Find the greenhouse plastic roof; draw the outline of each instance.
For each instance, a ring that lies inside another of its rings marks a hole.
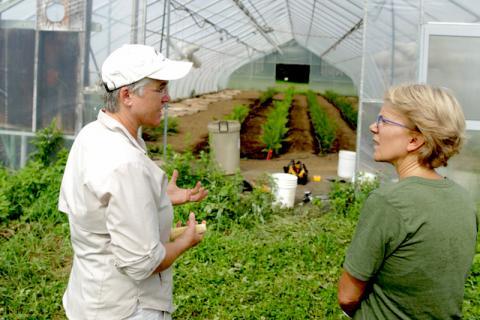
[[[365,26],[364,16],[367,11],[369,19],[383,19],[374,23],[379,26],[371,39],[370,50],[380,53],[392,36],[392,30],[396,30],[397,43],[415,42],[418,35],[417,24],[427,21],[447,21],[478,22],[480,18],[480,6],[476,0],[423,1],[407,0],[378,0],[374,1],[346,0],[170,0],[169,24],[165,1],[149,0],[92,0],[91,57],[90,70],[93,79],[97,79],[99,68],[109,52],[125,43],[144,43],[154,46],[174,59],[189,59],[196,64],[190,76],[175,83],[173,96],[188,96],[193,88],[196,93],[215,91],[226,86],[229,76],[242,65],[274,52],[282,52],[282,45],[294,40],[299,44],[349,75],[357,86],[360,82],[363,36],[362,30]],[[35,20],[36,0],[2,0],[0,4],[1,20]],[[85,4],[84,0],[65,0],[71,7]],[[169,25],[169,48],[167,53],[167,25]]]
[[[212,91],[225,86],[230,74],[244,64],[274,52],[282,53],[281,46],[294,39],[297,43],[334,64],[340,64],[359,59],[361,55],[361,35],[355,33],[361,25],[363,13],[363,6],[353,1],[255,0],[201,0],[187,1],[171,0],[170,23],[170,43],[169,56],[179,59],[189,59],[194,61],[196,67],[190,76],[175,88],[179,96],[188,94],[193,86],[198,93]],[[143,42],[166,51],[166,28],[164,24],[164,1],[146,1],[145,31],[139,28],[136,42]],[[109,10],[114,10],[112,16],[120,16],[120,12],[124,12],[122,1],[109,2],[95,3],[93,20],[105,25]],[[125,30],[113,32],[110,49],[118,46],[125,42],[124,36],[130,28],[129,20],[122,18],[117,20],[116,25]],[[101,61],[109,50],[95,45]],[[104,43],[99,33],[91,38],[94,46],[97,37],[99,42]],[[358,77],[358,72],[346,72],[352,77]]]

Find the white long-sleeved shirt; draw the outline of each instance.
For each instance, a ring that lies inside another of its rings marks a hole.
[[[139,137],[134,139],[124,126],[100,110],[97,120],[84,127],[77,136],[70,152],[62,182],[59,201],[59,210],[68,214],[72,245],[74,251],[73,264],[67,288],[63,298],[63,305],[69,319],[121,319],[133,313],[137,305],[146,308],[173,312],[172,297],[172,275],[171,267],[159,274],[153,272],[165,257],[165,244],[169,239],[173,218],[172,204],[166,193],[168,179],[166,175],[147,155],[144,141]]]

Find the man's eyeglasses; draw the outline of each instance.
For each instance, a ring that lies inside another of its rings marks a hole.
[[[380,123],[389,124],[396,126],[402,127],[410,130],[414,130],[403,124],[390,120],[379,114],[376,119],[376,125],[378,129],[380,124]]]
[[[168,86],[166,85],[162,85],[161,87],[155,90],[157,92],[161,94],[161,95],[165,95],[168,94]]]
[[[154,92],[159,94],[159,95],[163,97],[164,96],[168,95],[168,87],[167,85],[163,85],[157,88],[155,87],[148,89]]]

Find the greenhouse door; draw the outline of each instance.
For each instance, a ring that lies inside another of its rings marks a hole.
[[[477,203],[480,203],[480,53],[480,24],[431,23],[424,26],[422,32],[422,38],[420,51],[419,80],[426,83],[451,89],[461,104],[467,121],[467,140],[460,154],[452,158],[447,168],[441,169],[442,173],[466,187],[473,195]]]

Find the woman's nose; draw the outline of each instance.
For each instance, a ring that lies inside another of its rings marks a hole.
[[[162,102],[165,103],[170,101],[170,97],[169,94],[165,94],[162,98]]]
[[[374,123],[370,124],[369,128],[370,132],[374,133],[378,133],[378,127],[376,122],[372,122]]]

